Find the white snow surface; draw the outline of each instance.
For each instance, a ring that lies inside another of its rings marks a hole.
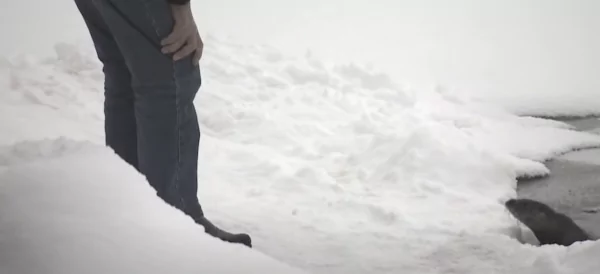
[[[480,94],[472,91],[473,95],[494,104],[503,106],[508,111],[515,114],[524,116],[549,117],[579,117],[600,116],[600,90],[596,89],[590,90],[582,90],[565,88],[558,92],[549,92],[534,90],[518,93],[513,93],[509,92],[500,94]]]
[[[31,142],[25,145],[31,150],[45,151],[46,160],[8,161],[0,174],[0,274],[54,274],[87,273],[93,274],[116,273],[211,273],[305,273],[239,245],[227,245],[205,234],[194,222],[179,211],[167,205],[158,198],[142,176],[133,170],[107,148],[83,142],[61,139],[45,142]],[[5,159],[16,159],[28,157],[25,151],[4,154]]]
[[[206,48],[202,63],[204,81],[196,102],[202,132],[199,167],[199,197],[209,218],[227,229],[251,233],[255,251],[310,273],[525,273],[591,273],[599,267],[600,244],[593,242],[578,243],[569,247],[524,245],[517,240],[520,229],[501,204],[515,195],[516,177],[545,175],[549,170],[540,162],[573,149],[600,146],[600,135],[573,131],[567,124],[535,118],[521,118],[479,100],[443,90],[407,90],[386,74],[359,64],[334,64],[321,61],[316,55],[292,58],[269,46],[240,44],[212,36],[205,38]],[[56,56],[45,60],[30,56],[5,57],[0,62],[0,145],[0,164],[6,169],[0,176],[1,210],[0,244],[9,243],[15,253],[0,249],[0,274],[20,265],[22,273],[37,273],[51,263],[57,274],[68,268],[80,274],[85,264],[99,265],[98,273],[197,273],[209,266],[231,271],[236,267],[273,267],[264,273],[282,273],[288,269],[246,249],[210,240],[179,213],[159,203],[132,170],[97,146],[102,144],[102,72],[94,52],[71,44],[56,44]],[[125,256],[136,253],[134,262],[113,254],[105,255],[112,245],[118,245]],[[85,243],[95,244],[98,250],[77,248]],[[95,220],[87,214],[99,215],[103,218]],[[156,272],[135,271],[155,268]],[[226,256],[238,262],[223,261]],[[32,234],[21,234],[13,228]],[[97,224],[106,229],[95,230]]]

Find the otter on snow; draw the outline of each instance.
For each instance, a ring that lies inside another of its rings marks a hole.
[[[579,241],[591,240],[591,237],[570,218],[565,215],[555,211],[547,205],[537,201],[529,199],[510,199],[505,202],[505,206],[512,215],[522,223],[531,229],[541,245],[550,244],[555,244],[567,246]]]

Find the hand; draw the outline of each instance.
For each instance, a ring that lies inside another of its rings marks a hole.
[[[204,46],[192,14],[190,5],[189,3],[185,5],[171,5],[171,8],[174,19],[174,26],[171,33],[161,41],[162,51],[163,53],[168,54],[174,53],[173,60],[177,61],[193,53],[193,61],[194,65],[198,65],[200,59],[201,59]]]

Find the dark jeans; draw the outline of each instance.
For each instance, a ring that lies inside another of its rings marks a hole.
[[[201,84],[200,69],[192,64],[191,57],[176,62],[168,55],[161,53],[160,40],[168,35],[172,29],[174,23],[168,3],[164,0],[74,0],[89,30],[105,75],[105,100],[104,105],[106,144],[110,147],[122,158],[147,177],[148,181],[162,199],[195,219],[202,217],[203,213],[197,197],[197,169],[200,132],[193,100]]]

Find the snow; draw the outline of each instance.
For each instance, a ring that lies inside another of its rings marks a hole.
[[[566,117],[579,117],[600,116],[600,90],[596,89],[589,91],[584,91],[573,88],[561,89],[561,92],[549,92],[542,95],[537,92],[531,91],[518,94],[509,93],[500,95],[479,95],[480,98],[494,104],[503,106],[507,110],[514,114],[532,116],[552,118],[555,117],[559,118]]]
[[[141,175],[134,171],[107,148],[89,143],[61,139],[20,144],[30,150],[15,149],[2,153],[4,160],[0,180],[0,265],[0,272],[8,274],[45,273],[239,273],[305,273],[238,245],[227,245],[205,234],[194,222],[179,211],[161,201]],[[38,151],[45,156],[43,160],[36,160],[30,152]],[[31,158],[26,163],[19,160],[24,158]]]
[[[254,251],[212,241],[179,213],[159,203],[136,173],[99,146],[102,142],[102,77],[100,66],[89,48],[59,43],[52,58],[9,56],[1,62],[2,79],[0,137],[0,164],[6,167],[0,178],[2,228],[0,238],[18,251],[0,253],[1,270],[28,274],[42,269],[81,272],[83,265],[98,265],[97,272],[178,271],[184,274],[213,268],[231,271],[242,268],[271,273],[290,271],[275,260],[310,273],[398,273],[587,273],[600,265],[592,259],[600,250],[596,242],[579,243],[569,247],[523,245],[518,240],[521,228],[502,206],[504,200],[515,196],[516,176],[537,176],[549,173],[541,161],[573,149],[600,146],[600,135],[573,131],[567,124],[536,118],[517,117],[478,98],[439,89],[411,90],[401,86],[385,73],[354,63],[329,63],[310,53],[303,57],[290,57],[270,46],[240,44],[227,39],[208,36],[203,63],[204,84],[196,102],[203,134],[201,139],[198,194],[209,217],[229,230],[246,231],[253,235]],[[78,249],[84,244],[95,244],[97,251]],[[90,219],[89,213],[98,213],[101,219]],[[26,232],[33,238],[16,238]],[[222,261],[226,257],[239,262]],[[122,253],[107,254],[112,249]]]
[[[515,115],[568,116],[598,114],[598,70],[596,1],[548,2],[499,1],[494,3],[466,0],[449,3],[442,1],[353,1],[343,7],[336,1],[271,1],[209,0],[195,6],[203,33],[235,32],[247,40],[204,35],[206,47],[203,57],[203,86],[196,102],[202,131],[199,172],[199,197],[210,219],[228,229],[252,234],[254,250],[215,241],[175,210],[156,200],[142,178],[103,147],[102,72],[80,17],[71,1],[35,1],[36,10],[30,10],[31,1],[3,5],[0,28],[9,42],[0,44],[0,225],[0,274],[30,273],[267,273],[460,273],[589,274],[599,269],[600,244],[591,241],[569,247],[539,246],[502,206],[502,201],[515,196],[516,177],[548,175],[549,171],[541,162],[572,150],[600,146],[600,131],[577,132],[565,123]],[[590,162],[594,152],[589,150],[563,157]]]
[[[245,44],[266,43],[290,55],[301,55],[308,49],[323,57],[339,63],[353,62],[370,63],[385,71],[397,81],[421,91],[439,84],[455,92],[469,93],[503,106],[516,113],[535,115],[577,115],[598,114],[600,91],[600,36],[600,20],[595,11],[600,10],[600,2],[593,0],[556,1],[538,0],[503,0],[489,1],[467,0],[432,0],[410,1],[384,0],[325,1],[319,0],[205,0],[192,4],[201,33],[205,36],[210,33],[232,37]],[[8,42],[0,44],[0,52],[11,55],[17,53],[53,54],[52,46],[58,42],[89,43],[88,33],[72,0],[30,1],[1,4],[0,31]],[[31,10],[32,3],[37,7]]]
[[[600,165],[600,158],[597,156],[600,155],[600,149],[588,149],[584,150],[580,150],[571,152],[560,156],[556,159],[565,160],[571,162],[577,162],[587,164],[596,165]],[[600,127],[598,128],[593,128],[584,130],[591,133],[600,135]],[[597,120],[600,121],[600,119]],[[595,126],[597,125],[592,125]]]

